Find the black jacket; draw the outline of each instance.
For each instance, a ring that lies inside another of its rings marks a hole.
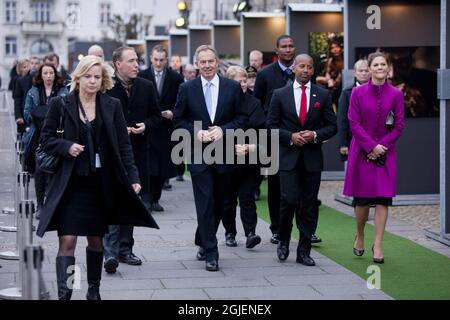
[[[339,142],[339,147],[349,147],[351,142],[352,136],[348,119],[348,112],[350,101],[351,94],[353,89],[356,85],[355,83],[352,87],[345,88],[342,92],[339,98],[337,119]],[[346,162],[347,156],[341,155],[341,160]]]
[[[117,81],[112,89],[107,92],[107,94],[120,100],[124,116],[128,127],[134,127],[136,123],[144,122],[146,127],[144,135],[129,134],[137,166],[142,180],[147,178],[150,173],[158,170],[158,164],[157,160],[158,149],[149,144],[149,136],[157,132],[162,120],[158,105],[157,96],[152,84],[150,81],[138,77],[134,81],[131,93],[129,97],[121,84]]]
[[[104,94],[98,93],[97,98],[97,106],[100,119],[96,119],[97,123],[97,132],[99,143],[99,155],[102,166],[102,178],[105,200],[108,214],[108,224],[121,224],[159,228],[142,202],[133,190],[131,184],[139,182],[138,172],[135,165],[131,146],[127,131],[125,122],[119,101]],[[73,92],[64,98],[57,97],[52,99],[49,104],[49,110],[41,134],[40,142],[48,153],[60,157],[59,168],[51,180],[44,206],[42,206],[37,235],[42,237],[46,231],[50,231],[51,222],[56,209],[65,192],[74,169],[75,159],[68,154],[71,144],[79,142],[79,116],[76,93]],[[64,131],[63,140],[57,137],[56,130],[58,126],[62,108],[65,110],[64,119]],[[65,99],[66,103],[63,108],[61,99]]]
[[[27,75],[17,78],[16,81],[13,92],[14,106],[15,119],[24,118],[24,113],[25,99],[28,92],[32,86],[32,81],[35,73],[28,73]]]
[[[311,86],[309,107],[304,127],[300,124],[296,110],[293,88],[292,82],[282,88],[275,90],[270,105],[267,120],[267,127],[270,129],[279,129],[279,148],[280,170],[292,170],[297,163],[298,157],[302,157],[307,171],[312,172],[323,171],[323,165],[322,142],[329,139],[336,134],[337,130],[336,123],[336,117],[332,109],[331,102],[328,91],[313,84]],[[301,131],[306,130],[316,131],[317,135],[317,143],[312,142],[301,147],[291,144],[291,137],[292,133]]]
[[[190,133],[192,150],[191,155],[191,164],[188,164],[188,169],[193,173],[200,173],[206,170],[208,166],[203,160],[202,155],[197,155],[202,159],[202,163],[198,164],[194,164],[194,139],[197,139],[194,129],[194,121],[201,121],[202,126],[201,130],[207,130],[211,126],[220,126],[226,140],[226,129],[244,129],[247,124],[247,115],[244,108],[242,107],[243,93],[240,86],[237,82],[219,76],[219,93],[216,113],[214,121],[212,122],[208,113],[203,92],[201,77],[195,79],[184,83],[180,87],[174,114],[174,119],[175,127],[186,129]],[[230,172],[234,169],[232,165],[222,164],[214,164],[218,172],[223,173]],[[206,147],[203,143],[201,152]],[[224,161],[226,158],[226,154],[224,154]],[[224,147],[227,141],[224,141]]]
[[[164,179],[170,178],[175,176],[177,172],[176,167],[171,160],[171,152],[174,144],[171,140],[171,136],[174,129],[173,121],[162,117],[162,122],[159,128],[154,133],[150,135],[150,145],[157,151],[158,165],[158,175]],[[165,74],[163,82],[161,96],[157,91],[153,70],[150,66],[149,68],[139,73],[138,76],[149,80],[153,85],[158,97],[158,102],[160,111],[171,110],[173,113],[180,85],[184,82],[184,78],[176,72],[168,68],[165,69]],[[156,171],[152,171],[152,174],[155,175]]]
[[[254,96],[260,100],[261,104],[264,108],[264,109],[267,114],[270,103],[271,98],[274,90],[284,87],[290,80],[280,67],[277,61],[271,64],[258,71],[255,83],[254,92]]]

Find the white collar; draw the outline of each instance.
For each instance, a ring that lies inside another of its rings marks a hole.
[[[219,78],[217,74],[217,72],[211,81],[206,80],[203,76],[201,76],[202,86],[203,87],[209,82],[211,83],[218,88],[219,86]]]
[[[294,89],[300,88],[303,85],[301,84],[295,80],[293,85],[294,87]],[[310,89],[311,87],[311,81],[310,81],[305,85],[307,89]]]

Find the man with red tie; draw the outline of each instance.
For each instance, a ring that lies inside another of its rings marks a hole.
[[[311,238],[317,228],[318,214],[318,205],[317,200],[323,167],[322,142],[331,138],[337,133],[336,117],[332,109],[331,102],[328,91],[313,84],[310,80],[314,73],[313,60],[309,55],[301,54],[296,57],[294,67],[295,79],[294,83],[289,83],[284,87],[274,91],[268,111],[267,125],[269,129],[279,129],[280,186],[281,191],[279,239],[277,250],[277,255],[280,261],[287,260],[289,253],[289,247],[293,217],[296,216],[296,225],[300,232],[300,239],[297,249],[297,262],[309,266],[314,266],[316,262],[310,257],[311,245]]]

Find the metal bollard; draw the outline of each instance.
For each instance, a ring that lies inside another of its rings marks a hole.
[[[42,275],[42,262],[44,258],[44,253],[42,247],[39,245],[34,245],[30,244],[25,247],[23,255],[24,255],[24,264],[25,270],[22,282],[22,300],[48,300],[50,297],[49,292],[46,290]]]
[[[16,174],[20,171],[23,171],[20,169],[21,165],[21,161],[20,157],[23,156],[24,151],[23,150],[24,147],[22,139],[22,133],[17,133],[15,144],[14,143],[15,149],[15,154],[14,171]],[[18,211],[14,210],[17,208],[15,204],[15,208],[7,207],[3,208],[2,211],[3,214],[14,214]],[[18,185],[14,184],[14,192],[15,200],[16,202],[17,194],[17,186]],[[4,231],[6,230],[1,230]]]
[[[42,263],[44,256],[43,250],[41,246],[33,244],[33,218],[35,211],[35,206],[33,200],[23,200],[21,204],[20,212],[21,216],[21,225],[23,230],[22,235],[22,244],[25,244],[22,251],[23,255],[22,272],[21,282],[22,286],[22,299],[27,300],[34,300],[49,299],[50,296],[45,287],[45,283],[42,276]]]
[[[49,299],[49,292],[46,290],[44,281],[42,275],[42,263],[44,256],[42,247],[38,245],[34,245],[32,232],[33,228],[33,218],[35,211],[35,206],[33,200],[23,200],[20,207],[21,229],[23,230],[21,244],[22,253],[21,276],[21,285],[22,299],[27,300],[32,300]]]
[[[17,187],[16,202],[17,200],[16,207],[16,221],[15,223],[17,227],[19,224],[19,213],[20,201],[29,199],[29,187],[31,176],[28,172],[19,172],[17,176]],[[21,235],[20,234],[21,231],[20,228],[16,227],[17,232],[16,233],[16,246],[14,251],[0,252],[0,259],[11,260],[19,260],[19,244]]]

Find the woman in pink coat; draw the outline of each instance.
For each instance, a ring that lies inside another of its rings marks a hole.
[[[348,115],[350,126],[353,136],[350,147],[343,193],[348,196],[353,196],[357,228],[353,251],[355,255],[362,256],[364,252],[364,229],[368,216],[370,206],[375,205],[375,241],[373,247],[373,262],[378,263],[383,263],[382,240],[388,215],[388,206],[392,204],[392,199],[396,194],[397,172],[395,144],[401,135],[404,127],[404,100],[401,91],[387,83],[387,77],[389,70],[389,63],[385,53],[376,52],[369,55],[368,59],[371,78],[369,82],[354,89],[352,93]]]

